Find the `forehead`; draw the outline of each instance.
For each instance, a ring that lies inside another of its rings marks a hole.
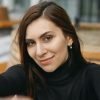
[[[29,37],[33,37],[40,36],[44,33],[50,31],[55,32],[56,30],[56,32],[62,29],[60,29],[60,28],[56,26],[53,22],[45,18],[40,18],[34,21],[30,24],[28,26],[26,30],[26,37],[28,38]]]

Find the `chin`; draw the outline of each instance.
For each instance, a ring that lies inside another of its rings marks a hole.
[[[50,64],[46,65],[40,65],[42,70],[44,70],[46,72],[53,72],[59,67],[56,67],[60,65],[57,64]]]
[[[56,69],[44,66],[46,67],[45,68],[41,68],[46,72],[54,72]]]
[[[51,73],[49,72],[53,72],[57,69],[46,68],[42,69],[46,72]]]

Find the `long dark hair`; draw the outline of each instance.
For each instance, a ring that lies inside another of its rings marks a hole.
[[[24,16],[19,26],[18,33],[19,45],[21,58],[21,62],[24,66],[25,71],[27,75],[27,95],[29,96],[33,96],[35,98],[36,89],[38,82],[38,81],[42,81],[43,83],[43,77],[40,75],[38,70],[36,66],[37,66],[33,59],[32,60],[27,51],[27,48],[25,40],[26,36],[26,32],[27,26],[35,20],[42,16],[48,19],[54,23],[60,28],[61,28],[65,36],[68,35],[72,37],[73,41],[71,53],[69,47],[68,48],[70,57],[71,56],[73,56],[73,58],[71,62],[71,64],[74,60],[75,63],[79,63],[81,64],[85,63],[85,62],[84,58],[83,58],[81,53],[79,41],[75,30],[69,18],[69,17],[64,9],[58,5],[53,2],[46,2],[46,1],[35,5],[30,8],[29,9]]]

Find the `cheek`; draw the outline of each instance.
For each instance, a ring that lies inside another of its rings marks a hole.
[[[64,44],[59,45],[61,44],[58,45],[56,49],[56,53],[58,56],[59,57],[62,59],[63,59],[67,58],[65,57],[68,56],[68,53],[66,44],[62,43]]]
[[[55,40],[52,45],[52,49],[56,52],[62,53],[62,52],[66,51],[67,47],[66,41],[64,40],[58,39],[60,40]]]
[[[57,41],[51,46],[53,46],[53,50],[55,53],[57,58],[55,59],[59,60],[59,63],[64,61],[68,58],[68,54],[67,45],[65,40],[59,40],[57,43]]]

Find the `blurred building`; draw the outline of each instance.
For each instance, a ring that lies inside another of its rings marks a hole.
[[[54,1],[59,4],[66,9],[66,10],[69,14],[69,15],[73,21],[77,18],[79,18],[80,21],[85,22],[100,22],[100,0],[52,0],[50,1]]]
[[[20,20],[29,7],[42,1],[53,1],[60,5],[61,6],[66,10],[70,17],[73,23],[74,21],[77,28],[79,25],[82,26],[78,28],[82,29],[77,31],[78,35],[80,38],[84,43],[84,48],[86,58],[90,60],[91,61],[95,61],[98,63],[100,63],[100,33],[100,0],[0,0],[0,10],[2,7],[7,8],[8,13],[6,12],[7,13],[3,13],[3,15],[7,15],[8,14],[8,16],[3,16],[1,20],[0,21],[0,57],[0,71],[1,71],[3,67],[4,70],[4,66],[7,66],[7,60],[13,61],[13,63],[11,61],[11,64],[15,63],[19,63],[14,61],[17,61],[18,51],[17,54],[15,54],[16,50],[16,46],[11,46],[14,47],[13,50],[15,52],[12,52],[9,48],[12,42],[12,38],[15,34],[15,28],[16,24],[19,25]],[[8,55],[9,55],[11,51],[12,54],[11,56],[12,58],[11,60]],[[6,19],[6,21],[2,21],[2,19]],[[1,65],[3,61],[4,63],[5,64]],[[2,14],[2,9],[1,12]],[[81,21],[81,25],[80,23]]]
[[[74,19],[79,19],[79,21],[84,22],[100,22],[100,0],[0,0],[0,4],[8,7],[10,14],[11,18],[19,18],[27,9],[30,6],[39,2],[44,1],[53,1],[57,3],[63,7],[64,8],[65,8],[69,15],[73,22],[74,21],[76,20]],[[14,14],[20,14],[18,15],[17,15],[14,17]]]

